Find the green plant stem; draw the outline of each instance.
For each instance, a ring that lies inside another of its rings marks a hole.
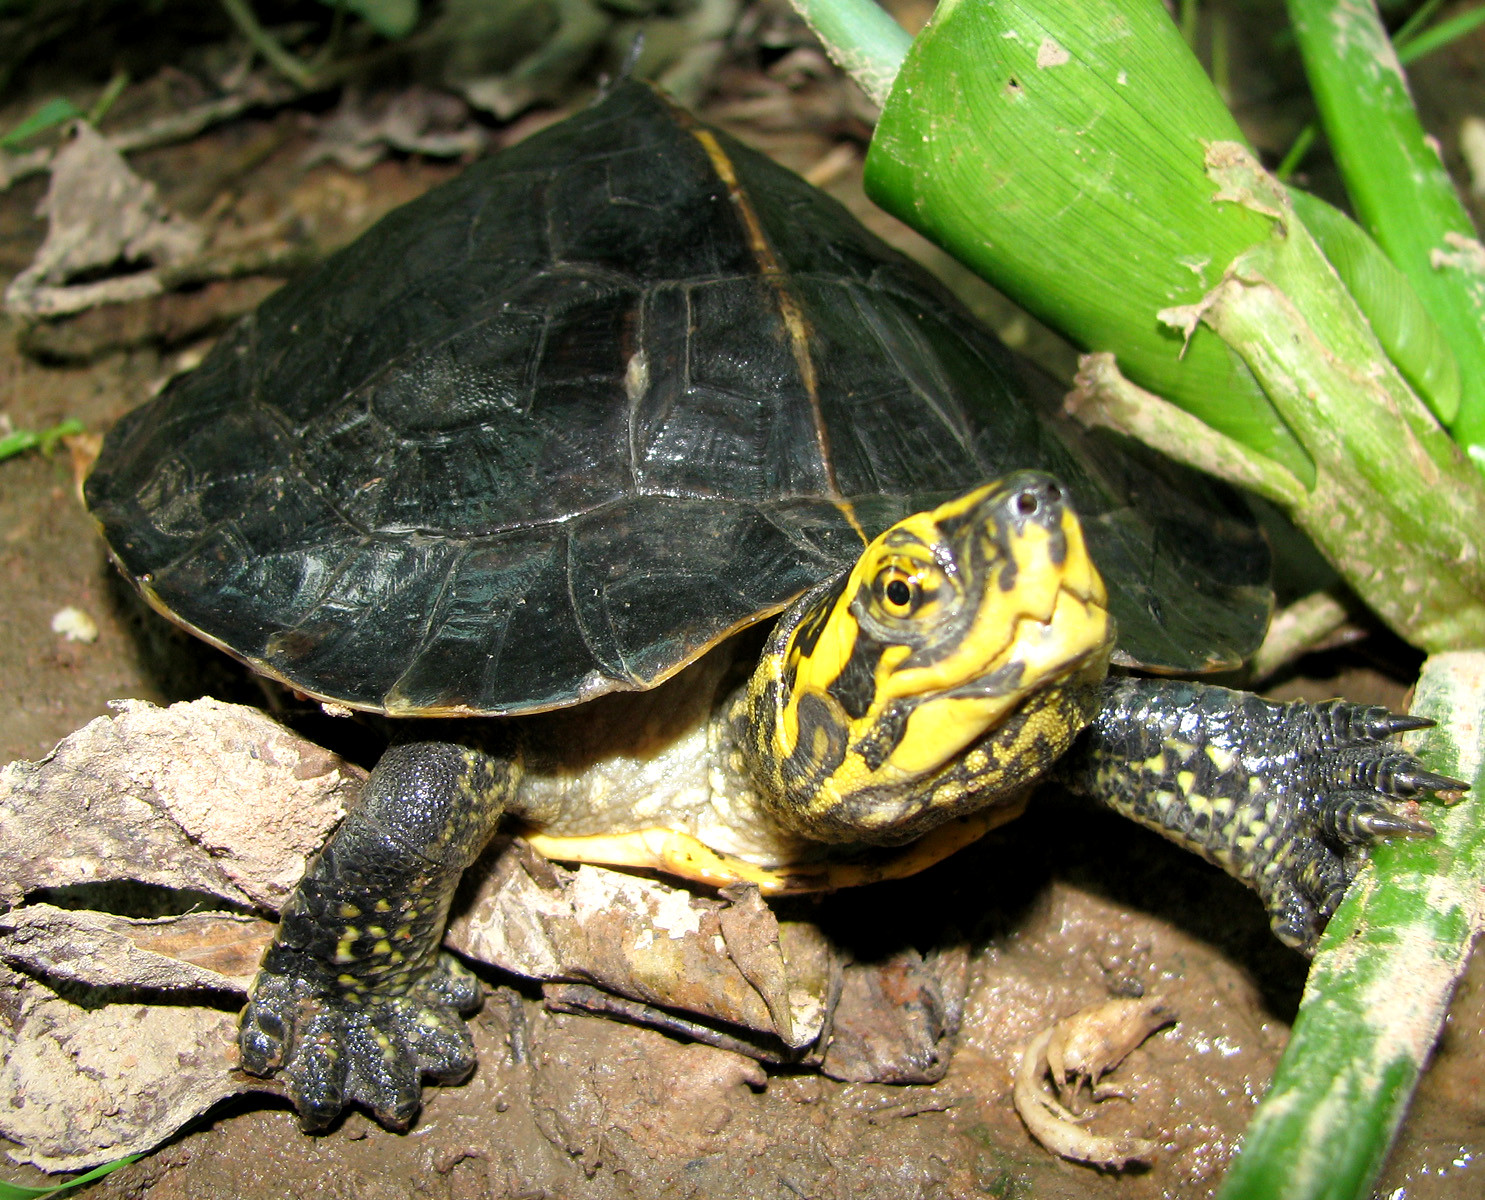
[[[856,81],[878,106],[884,103],[913,39],[874,0],[792,0],[794,8],[821,40],[833,60]]]
[[[1302,128],[1274,172],[1279,180],[1287,182],[1297,169],[1313,146],[1318,136],[1318,127],[1312,122]]]
[[[1429,316],[1401,271],[1358,225],[1328,203],[1292,187],[1287,194],[1293,209],[1313,236],[1363,312],[1392,361],[1442,424],[1451,425],[1457,420],[1460,392],[1459,367],[1441,331]]]
[[[1375,849],[1372,862],[1332,919],[1313,964],[1290,1043],[1219,1195],[1219,1200],[1349,1200],[1368,1195],[1441,1027],[1450,996],[1466,964],[1471,943],[1485,926],[1485,816],[1482,732],[1485,728],[1485,651],[1438,655],[1425,662],[1412,711],[1439,722],[1416,747],[1429,769],[1473,782],[1473,797],[1442,813],[1428,813],[1439,831],[1435,839],[1398,840]]]
[[[1198,0],[1179,0],[1176,16],[1179,30],[1183,39],[1190,48],[1195,52],[1199,21],[1199,13]]]
[[[1404,637],[1432,653],[1485,646],[1485,563],[1481,562],[1480,519],[1485,510],[1485,481],[1471,469],[1378,344],[1372,329],[1306,229],[1293,216],[1286,193],[1240,146],[1217,144],[1208,150],[1209,175],[1218,186],[1217,199],[1269,214],[1282,234],[1257,243],[1230,263],[1221,282],[1193,311],[1162,313],[1164,320],[1202,321],[1239,352],[1317,464],[1316,484],[1289,513],[1365,601]]]
[[[259,23],[248,0],[219,0],[230,18],[252,47],[279,73],[302,90],[309,90],[314,84],[314,75],[302,62],[283,48]]]
[[[1402,55],[1402,46],[1405,41],[1421,31],[1442,5],[1443,0],[1425,0],[1397,30],[1392,39],[1401,59]]]
[[[128,72],[116,71],[86,114],[86,121],[97,127],[130,82]]]
[[[1393,44],[1399,63],[1405,67],[1453,43],[1485,23],[1485,4],[1442,23],[1434,29],[1422,30],[1423,26],[1436,10],[1441,0],[1428,0],[1393,36]],[[1304,126],[1274,172],[1277,178],[1287,181],[1316,142],[1319,130],[1313,121]]]
[[[1463,392],[1453,432],[1461,444],[1485,466],[1485,259],[1467,213],[1433,146],[1429,143],[1414,108],[1400,64],[1374,6],[1356,0],[1289,0],[1290,16],[1327,137],[1358,220],[1408,278],[1423,305],[1443,333],[1459,364]]]
[[[1211,76],[1213,84],[1225,104],[1231,105],[1232,98],[1231,75],[1231,55],[1229,41],[1229,25],[1226,13],[1214,12],[1210,19],[1210,48]]]

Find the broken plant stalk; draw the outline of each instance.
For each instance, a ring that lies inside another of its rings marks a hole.
[[[1173,456],[1229,478],[1281,504],[1382,617],[1409,640],[1431,652],[1485,645],[1485,567],[1478,538],[1485,498],[1478,476],[1397,371],[1280,188],[1236,143],[1215,143],[1208,151],[1208,173],[1217,185],[1213,202],[1241,204],[1272,219],[1274,234],[1234,259],[1219,284],[1194,305],[1164,310],[1160,317],[1185,330],[1204,323],[1239,352],[1315,462],[1315,483],[1308,488],[1276,464],[1194,421],[1163,429],[1139,409],[1158,414],[1165,402],[1147,394],[1142,402],[1123,389],[1119,405],[1102,404],[1104,393],[1122,389],[1086,379],[1078,403],[1081,416],[1141,436]]]

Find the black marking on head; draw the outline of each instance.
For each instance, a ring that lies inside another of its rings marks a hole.
[[[827,689],[852,720],[859,719],[870,709],[876,694],[876,674],[883,652],[883,644],[869,636],[858,620],[856,638],[850,655],[840,673]],[[867,602],[864,597],[858,597],[852,608],[860,607]]]
[[[883,539],[883,546],[893,549],[902,549],[910,547],[915,547],[928,552],[931,548],[923,540],[910,530],[899,526],[888,530]]]
[[[806,616],[800,622],[793,637],[793,646],[800,656],[808,657],[812,654],[836,604],[842,594],[850,573],[845,572],[822,594]]]
[[[1048,556],[1053,565],[1060,568],[1066,562],[1068,551],[1068,543],[1066,535],[1060,522],[1049,530],[1050,535],[1048,547]]]
[[[987,521],[987,508],[983,501],[973,508],[940,520],[936,524],[942,545],[952,558],[960,575],[969,579],[982,579],[989,563],[999,559],[1004,563],[997,584],[1003,592],[1015,588],[1017,565],[1009,550],[1005,511],[996,512],[994,520]],[[1003,497],[999,504],[1003,511]]]
[[[794,750],[784,764],[786,775],[793,778],[820,779],[834,772],[843,760],[846,750],[846,730],[823,698],[813,693],[805,693],[797,704],[798,737]]]
[[[882,715],[864,737],[860,739],[854,748],[871,771],[876,771],[890,756],[902,740],[908,719],[916,705],[907,699],[896,699],[888,705]]]
[[[984,519],[980,503],[976,506],[941,519],[935,523],[942,539],[951,543],[957,540],[967,528],[981,524]]]
[[[1017,583],[1019,567],[1017,561],[1002,539],[997,538],[997,548],[1003,561],[1002,567],[997,580],[998,587],[1004,594],[1013,591]]]

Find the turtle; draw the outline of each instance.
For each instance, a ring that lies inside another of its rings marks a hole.
[[[551,857],[661,870],[706,884],[751,883],[770,895],[846,886],[920,869],[1021,811],[1038,782],[1051,778],[1169,836],[1254,887],[1280,940],[1308,950],[1376,840],[1433,832],[1413,801],[1463,785],[1428,771],[1388,739],[1427,722],[1341,701],[1281,704],[1190,678],[1240,663],[1261,640],[1273,605],[1267,544],[1242,499],[1221,485],[1111,435],[1082,432],[1060,414],[1056,395],[931,277],[796,175],[702,123],[645,84],[625,79],[585,108],[400,208],[244,319],[198,366],[116,424],[85,484],[85,498],[117,565],[153,608],[267,676],[339,708],[384,714],[396,729],[354,808],[309,865],[263,958],[239,1027],[243,1068],[281,1076],[306,1128],[322,1128],[353,1102],[405,1129],[420,1110],[423,1080],[456,1081],[470,1072],[478,980],[439,946],[455,883],[505,819]]]

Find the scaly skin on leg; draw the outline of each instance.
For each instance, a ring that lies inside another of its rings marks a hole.
[[[1105,704],[1057,772],[1064,782],[1209,860],[1256,889],[1268,910],[1275,934],[1285,943],[1308,952],[1363,863],[1365,848],[1393,835],[1429,836],[1433,827],[1397,803],[1464,784],[1429,772],[1386,738],[1428,722],[1342,701],[1281,704],[1248,693],[1188,682],[1119,677],[1105,683]]]
[[[347,1103],[362,1102],[390,1127],[406,1127],[419,1110],[422,1075],[448,1082],[466,1075],[474,1064],[472,1040],[460,1014],[479,1005],[478,980],[438,947],[458,879],[487,843],[516,785],[520,767],[510,758],[457,742],[426,741],[393,744],[368,779],[362,800],[312,863],[283,912],[279,931],[265,955],[241,1021],[239,1039],[243,1069],[254,1074],[280,1073],[307,1128],[327,1126]]]

